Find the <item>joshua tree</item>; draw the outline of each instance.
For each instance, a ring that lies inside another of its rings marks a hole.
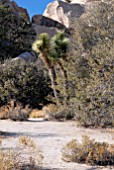
[[[65,93],[66,99],[65,103],[67,104],[67,100],[68,96],[67,91],[67,77],[66,70],[64,68],[63,63],[65,59],[66,61],[66,55],[68,47],[69,42],[68,38],[65,37],[64,32],[65,31],[61,31],[57,33],[52,39],[51,43],[52,43],[51,45],[53,50],[51,50],[50,58],[53,59],[60,68],[61,71],[64,79],[64,83]]]
[[[53,61],[59,65],[65,77],[65,72],[61,62],[60,60],[61,58],[65,58],[65,54],[67,50],[68,44],[68,39],[64,37],[64,32],[58,32],[55,36],[50,39],[48,34],[46,33],[40,34],[39,39],[33,43],[33,47],[32,45],[33,50],[37,52],[38,54],[39,52],[39,56],[44,63],[47,69],[48,69],[49,75],[51,82],[51,83],[56,101],[58,101],[57,92],[56,92],[54,79],[53,68],[54,67],[52,63],[54,63],[51,61]]]
[[[33,47],[32,45],[33,50],[39,54],[39,56],[45,65],[48,70],[50,79],[51,80],[51,84],[53,89],[54,95],[57,101],[58,101],[57,94],[55,87],[53,72],[51,62],[49,59],[50,49],[50,39],[47,33],[42,33],[44,34],[40,34],[39,39],[33,43]]]

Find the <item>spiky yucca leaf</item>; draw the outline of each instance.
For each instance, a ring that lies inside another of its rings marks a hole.
[[[48,51],[50,46],[50,42],[49,35],[47,33],[43,33],[39,35],[39,39],[34,42],[32,46],[32,48],[35,52],[39,53],[45,51],[43,50],[47,50]]]
[[[51,43],[53,51],[52,49],[51,54],[51,56],[50,54],[51,58],[58,59],[62,57],[64,53],[65,54],[67,52],[69,41],[69,39],[65,37],[65,35],[63,31],[59,31],[52,39]]]

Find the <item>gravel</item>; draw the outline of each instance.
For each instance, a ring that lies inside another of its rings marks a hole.
[[[94,139],[97,141],[103,142],[114,143],[111,134],[104,130],[90,129],[86,129],[78,127],[77,127],[75,122],[70,121],[66,122],[48,121],[43,121],[43,119],[38,119],[40,120],[34,119],[36,120],[32,119],[31,120],[24,122],[15,122],[8,120],[0,120],[0,131],[2,131],[2,138],[4,136],[3,134],[5,134],[5,138],[3,138],[3,139],[1,146],[4,149],[9,149],[7,148],[13,149],[16,147],[18,140],[20,136],[26,136],[30,137],[43,152],[44,157],[43,164],[43,168],[46,170],[102,170],[107,170],[111,169],[114,170],[114,168],[108,167],[98,167],[94,166],[94,167],[83,164],[72,163],[68,162],[64,162],[61,158],[61,150],[69,141],[73,139],[77,139],[81,143],[82,135],[86,135],[90,136],[90,138]]]

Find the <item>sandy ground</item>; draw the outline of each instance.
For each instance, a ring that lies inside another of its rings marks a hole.
[[[102,142],[102,141],[110,143],[114,143],[114,141],[111,134],[104,130],[100,130],[94,129],[95,130],[90,129],[86,129],[78,127],[77,127],[75,122],[66,122],[46,121],[41,121],[43,120],[37,121],[33,121],[33,120],[26,122],[15,122],[8,120],[0,120],[0,131],[7,132],[6,135],[7,138],[4,138],[2,142],[2,147],[3,149],[10,148],[15,148],[17,142],[20,136],[27,136],[33,139],[33,140],[36,144],[42,150],[44,154],[43,167],[47,170],[98,170],[107,170],[112,169],[114,170],[114,167],[93,167],[86,165],[74,163],[70,163],[62,161],[61,156],[61,150],[69,141],[73,139],[77,139],[80,142],[82,138],[82,135],[87,135],[91,138],[96,140]]]

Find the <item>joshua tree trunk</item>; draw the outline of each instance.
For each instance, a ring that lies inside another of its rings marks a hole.
[[[57,103],[60,102],[58,100],[57,92],[55,87],[55,81],[54,81],[55,79],[54,79],[53,68],[51,67],[51,63],[47,56],[46,56],[46,53],[43,53],[42,56],[40,56],[43,62],[43,61],[47,69],[48,69],[49,76],[51,81],[51,86],[52,86],[53,92],[54,93],[54,97],[55,97]],[[45,56],[46,56],[46,57]]]
[[[49,70],[48,68],[50,78],[53,91],[54,95],[55,98],[57,103],[58,103],[57,90],[56,92],[55,85],[55,81],[54,80],[52,68],[50,68]]]

